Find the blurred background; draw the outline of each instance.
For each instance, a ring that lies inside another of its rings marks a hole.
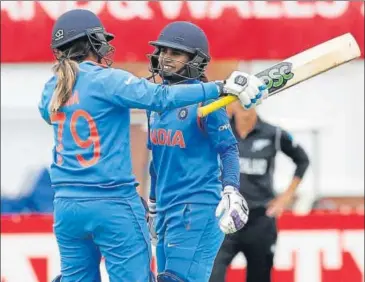
[[[48,282],[59,269],[57,249],[52,234],[52,198],[48,168],[51,162],[52,130],[41,120],[37,107],[43,86],[52,74],[51,69],[54,60],[50,47],[52,25],[57,17],[65,11],[76,8],[90,9],[100,16],[107,30],[117,36],[113,43],[116,48],[114,67],[122,68],[142,77],[149,76],[147,54],[154,50],[147,42],[156,39],[161,29],[172,20],[187,20],[196,23],[206,32],[210,42],[212,59],[207,72],[209,80],[224,79],[235,69],[256,73],[299,52],[344,33],[351,32],[357,40],[362,50],[362,58],[325,73],[268,99],[258,110],[263,119],[286,128],[309,153],[311,165],[299,189],[296,201],[279,222],[281,241],[275,261],[275,281],[331,282],[342,281],[361,282],[364,278],[364,99],[364,1],[359,1],[1,1],[1,239],[1,282]],[[132,150],[134,171],[140,183],[139,190],[142,195],[148,195],[149,179],[147,168],[149,153],[146,149],[146,127],[145,112],[132,110]],[[294,166],[284,155],[278,155],[275,182],[276,191],[280,193],[290,182]],[[245,261],[241,255],[233,261],[228,281],[243,281]],[[303,243],[317,246],[312,253],[296,246]],[[294,234],[305,234],[311,232],[310,241],[302,241]],[[327,236],[312,235],[319,230]]]

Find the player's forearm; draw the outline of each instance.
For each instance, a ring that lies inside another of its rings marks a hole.
[[[294,195],[296,191],[296,190],[301,182],[302,180],[303,179],[297,176],[294,176],[290,184],[286,190],[285,193],[289,195]]]
[[[227,186],[228,185],[235,187],[239,190],[239,174],[240,176],[239,167],[239,156],[238,149],[236,144],[230,146],[225,150],[224,151],[219,153],[222,165],[222,179],[223,187]]]
[[[114,97],[117,102],[118,103],[129,108],[145,109],[158,112],[170,109],[196,104],[212,99],[217,99],[220,94],[217,84],[213,82],[194,84],[184,84],[171,86],[155,84],[149,82],[143,79],[134,79],[128,84],[122,86]]]
[[[193,85],[178,85],[171,87],[165,87],[159,84],[154,90],[152,98],[150,101],[150,106],[156,111],[161,111],[172,107],[181,107],[202,102],[206,100],[218,98],[219,94],[217,86],[212,82],[208,83],[204,83]]]

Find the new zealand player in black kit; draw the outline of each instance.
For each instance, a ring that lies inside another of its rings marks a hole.
[[[309,165],[309,159],[302,147],[295,142],[290,134],[279,127],[270,124],[262,120],[257,114],[255,109],[245,110],[237,103],[233,103],[227,108],[231,118],[231,127],[238,141],[240,160],[240,192],[247,200],[250,211],[248,223],[243,229],[233,234],[227,235],[216,258],[210,282],[224,282],[227,268],[237,253],[243,252],[247,262],[246,282],[270,282],[273,264],[274,252],[277,236],[276,218],[292,203],[296,190],[302,179]],[[292,159],[296,166],[292,180],[288,188],[280,195],[276,196],[273,187],[273,176],[275,168],[275,157],[278,151],[282,151],[286,155]]]

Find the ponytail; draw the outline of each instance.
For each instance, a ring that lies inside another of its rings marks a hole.
[[[51,112],[56,112],[68,101],[72,94],[73,88],[76,81],[77,75],[79,70],[78,63],[72,60],[67,58],[61,59],[53,66],[53,71],[57,79],[57,83],[54,92],[51,104]]]
[[[50,107],[51,112],[57,112],[63,106],[64,106],[72,95],[73,89],[76,82],[77,76],[79,72],[79,66],[78,64],[90,57],[94,58],[99,61],[103,58],[95,49],[91,44],[92,44],[88,38],[84,37],[73,41],[59,49],[53,49],[54,53],[57,60],[57,62],[53,67],[53,71],[57,79],[57,83],[54,91],[53,96]]]
[[[56,112],[68,101],[72,94],[73,88],[76,81],[77,75],[79,70],[78,63],[68,58],[61,58],[53,67],[53,71],[57,78],[57,83],[54,92],[50,108],[51,108],[51,112]]]

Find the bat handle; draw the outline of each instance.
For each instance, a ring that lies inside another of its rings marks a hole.
[[[232,95],[228,95],[213,102],[207,105],[198,108],[198,116],[200,117],[204,117],[213,112],[221,108],[226,106],[231,103],[237,100],[238,99],[237,97]]]

